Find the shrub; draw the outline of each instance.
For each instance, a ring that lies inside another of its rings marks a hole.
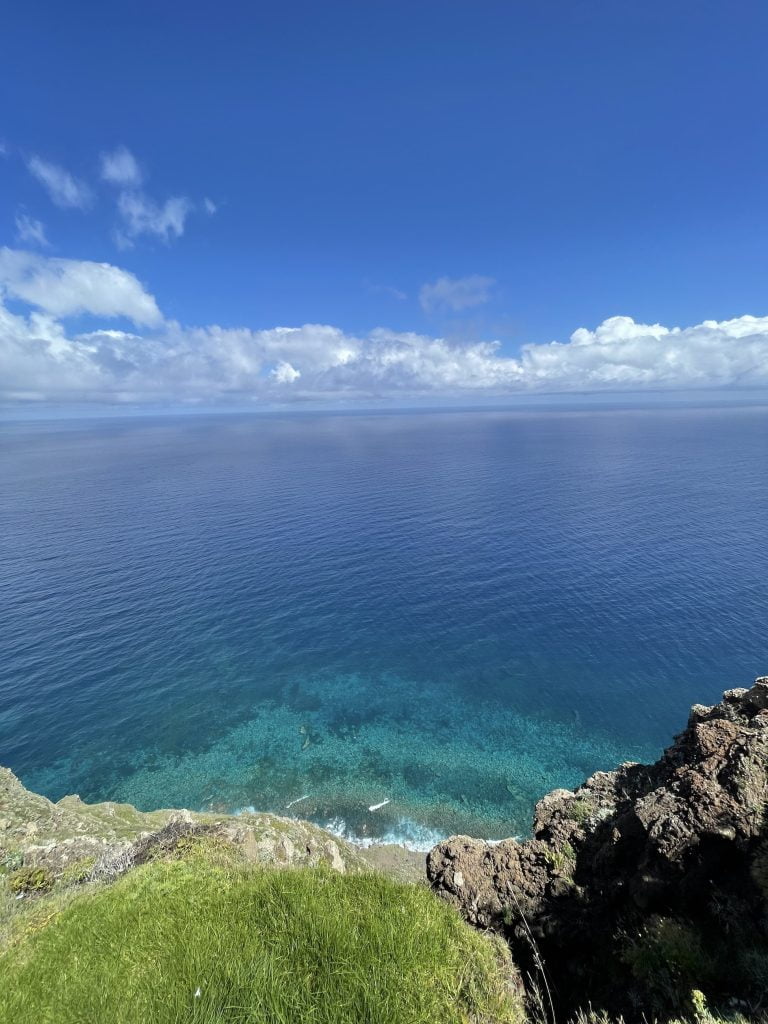
[[[53,886],[53,877],[47,869],[43,867],[26,866],[14,871],[9,877],[9,886],[12,894],[17,895],[37,894],[48,892]]]
[[[58,883],[63,887],[68,887],[82,884],[89,880],[91,873],[96,862],[95,856],[89,856],[76,861],[64,868],[58,878]]]
[[[700,936],[694,929],[675,919],[653,916],[641,934],[628,943],[622,955],[622,960],[629,966],[634,977],[651,999],[659,1005],[682,1005],[693,990],[707,989],[715,973],[715,966],[703,947]]]
[[[167,860],[184,860],[204,863],[221,867],[233,867],[245,860],[241,848],[224,837],[212,833],[206,834],[201,833],[184,836],[179,839],[173,847],[163,852],[162,857]]]
[[[580,825],[585,825],[596,812],[597,808],[593,800],[587,797],[579,797],[570,803],[568,810],[568,814],[573,821]]]

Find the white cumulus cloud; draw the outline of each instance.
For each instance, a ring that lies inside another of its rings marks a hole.
[[[318,324],[257,330],[216,326],[189,327],[163,320],[154,299],[129,272],[106,264],[52,258],[0,248],[0,297],[34,307],[22,314],[0,304],[0,395],[4,400],[205,403],[277,402],[431,396],[508,396],[520,393],[662,389],[768,387],[768,317],[744,316],[721,322],[710,320],[685,328],[638,323],[628,317],[611,317],[594,329],[578,328],[568,341],[524,345],[518,355],[505,355],[498,341],[461,343],[421,334],[378,329],[363,335],[350,334],[334,326]],[[86,333],[69,332],[61,319],[81,311],[107,317],[126,316],[137,324],[136,333],[117,330],[105,323]]]
[[[63,168],[34,155],[27,160],[27,166],[30,172],[44,187],[55,204],[62,208],[69,208],[86,209],[91,205],[93,197],[90,188],[83,182],[75,178]]]
[[[426,312],[442,309],[447,309],[457,312],[486,303],[490,298],[490,290],[496,282],[493,278],[480,275],[470,275],[462,278],[439,277],[436,281],[424,284],[419,291],[419,300],[422,307]]]
[[[288,361],[282,361],[271,371],[271,375],[279,384],[289,384],[295,381],[301,376],[301,372],[293,367]]]
[[[101,154],[100,163],[100,171],[102,179],[110,183],[122,186],[138,187],[141,183],[142,177],[138,163],[132,153],[124,146],[119,146],[115,150]]]
[[[531,387],[546,385],[554,390],[578,388],[587,389],[679,388],[768,385],[768,317],[745,316],[722,322],[710,320],[686,328],[639,324],[628,317],[617,316],[608,319],[593,331],[581,328],[573,332],[569,344],[525,345],[520,358],[527,381]]]
[[[153,296],[147,293],[136,277],[127,271],[106,263],[47,257],[34,253],[2,247],[0,251],[0,297],[5,296],[22,301],[56,317],[65,317],[82,313],[108,317],[124,316],[141,325],[156,325],[163,319]]]

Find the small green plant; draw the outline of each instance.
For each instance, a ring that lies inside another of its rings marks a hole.
[[[78,860],[69,865],[62,871],[57,880],[60,885],[65,888],[82,884],[87,881],[96,862],[96,858],[92,856]]]
[[[22,865],[22,857],[20,853],[9,853],[0,859],[0,875],[6,875],[17,871]]]
[[[571,1022],[571,1024],[624,1024],[624,1018],[620,1016],[617,1018],[612,1019],[605,1010],[596,1010],[591,1007],[587,1010],[579,1010]]]
[[[180,838],[174,847],[170,850],[168,859],[192,861],[198,861],[223,867],[235,865],[244,861],[241,849],[223,836],[212,834],[193,834]]]
[[[650,999],[660,1005],[669,1004],[683,1006],[686,993],[697,990],[711,982],[716,972],[714,963],[703,947],[700,936],[694,929],[675,919],[658,916],[653,916],[641,934],[628,943],[621,958],[630,968],[634,977],[648,994]]]
[[[9,878],[9,885],[11,893],[15,895],[42,894],[49,891],[53,887],[54,879],[48,870],[43,867],[28,866],[20,868],[12,873]]]
[[[567,877],[571,876],[575,867],[576,855],[572,847],[569,843],[565,843],[560,848],[548,850],[545,856],[547,861],[552,871],[557,874]]]
[[[700,989],[692,989],[690,998],[693,1014],[697,1021],[704,1021],[709,1014],[706,997]]]
[[[570,818],[578,824],[582,825],[595,815],[597,808],[594,802],[590,799],[586,797],[579,797],[571,803],[568,811]]]

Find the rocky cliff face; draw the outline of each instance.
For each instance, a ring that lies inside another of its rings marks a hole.
[[[11,870],[19,866],[44,868],[55,876],[80,863],[89,863],[95,872],[125,868],[142,862],[151,846],[172,843],[176,837],[196,832],[212,834],[236,846],[247,860],[282,866],[311,866],[323,863],[340,872],[365,870],[370,866],[358,850],[308,822],[265,814],[245,814],[236,816],[201,814],[185,811],[162,810],[146,813],[126,804],[113,803],[85,804],[76,796],[68,796],[56,803],[27,790],[9,769],[0,767],[0,870]]]
[[[631,1016],[671,1014],[683,1010],[692,990],[702,990],[714,1001],[738,1000],[742,1009],[761,1008],[768,992],[768,677],[762,677],[749,689],[730,690],[716,707],[693,706],[687,727],[655,765],[624,764],[614,772],[597,772],[576,791],[555,790],[536,805],[533,840],[493,844],[456,836],[436,846],[427,857],[427,874],[434,889],[474,925],[504,932],[532,981],[543,987],[545,974],[558,1010],[568,1013],[591,1004]]]
[[[576,791],[555,790],[536,805],[533,840],[491,843],[458,836],[436,846],[427,857],[427,876],[433,888],[475,926],[500,932],[508,939],[531,991],[550,989],[556,1015],[562,1020],[589,1006],[624,1015],[628,1021],[669,1018],[702,1006],[698,989],[712,1002],[755,1014],[768,1009],[768,676],[749,689],[730,690],[716,707],[694,706],[687,727],[655,765],[624,764],[614,772],[597,772]],[[74,876],[79,880],[109,878],[173,848],[179,841],[199,832],[236,847],[244,859],[268,864],[298,866],[326,863],[340,872],[368,870],[373,865],[410,874],[411,864],[382,864],[309,823],[267,815],[220,816],[174,811],[139,812],[131,806],[112,803],[89,805],[72,796],[55,803],[26,790],[12,772],[0,767],[0,873],[40,868],[54,880]]]

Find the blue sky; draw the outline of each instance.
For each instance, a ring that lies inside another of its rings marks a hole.
[[[0,326],[0,375],[6,367],[5,401],[280,401],[413,394],[506,395],[524,389],[762,386],[768,383],[768,136],[767,5],[758,1],[510,0],[506,2],[328,3],[31,3],[5,12],[0,77],[0,246],[0,292],[7,318]],[[273,328],[323,324],[339,333],[296,336],[283,352]],[[140,319],[125,289],[152,297],[159,316]],[[515,366],[524,345],[544,346],[557,339],[564,350],[534,349],[531,365]],[[579,327],[591,333],[589,360],[568,341]],[[110,282],[86,280],[96,262],[117,268]],[[165,384],[145,394],[151,363]],[[50,303],[51,279],[73,299]],[[213,370],[207,395],[204,363],[225,360]],[[75,370],[85,359],[93,363],[77,382]],[[51,337],[60,327],[72,352]],[[95,287],[117,290],[91,302]]]

